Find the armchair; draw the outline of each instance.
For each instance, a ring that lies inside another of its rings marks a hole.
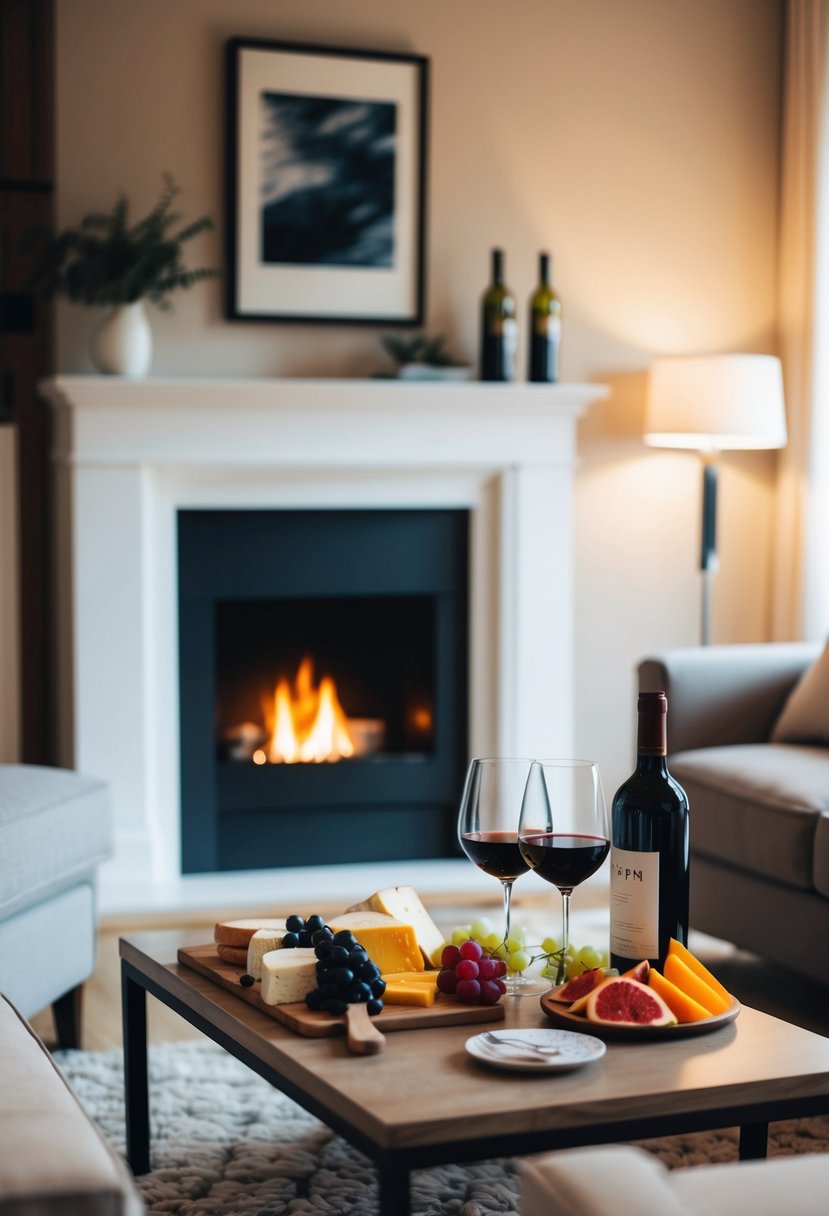
[[[804,708],[821,706],[825,698],[812,674],[829,672],[829,660],[818,644],[781,644],[721,646],[667,651],[649,656],[638,666],[641,690],[665,689],[669,705],[668,732],[670,770],[688,794],[691,808],[691,927],[726,940],[825,983],[825,944],[829,937],[829,739],[822,738],[821,710],[804,718]],[[809,675],[809,698],[800,694]],[[798,698],[797,714],[790,712]]]

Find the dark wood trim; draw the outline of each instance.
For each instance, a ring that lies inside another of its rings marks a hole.
[[[35,253],[26,243],[33,229],[51,230],[53,221],[54,122],[54,0],[4,0],[0,8],[0,294],[16,297],[15,322],[0,333],[0,382],[2,386],[3,420],[17,427],[17,469],[21,690],[21,760],[45,765],[55,761],[53,667],[51,479],[49,461],[51,423],[48,407],[37,394],[37,381],[53,372],[51,307],[33,294],[31,283]],[[24,326],[19,320],[28,314],[32,320]]]

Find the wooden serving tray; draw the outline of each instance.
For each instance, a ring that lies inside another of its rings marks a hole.
[[[347,1033],[350,1049],[360,1054],[373,1054],[383,1048],[383,1032],[458,1024],[484,1023],[504,1020],[505,1008],[502,1003],[492,1006],[467,1006],[439,996],[434,1005],[427,1007],[387,1005],[377,1017],[369,1018],[364,1005],[350,1005],[348,1015],[338,1016],[309,1010],[303,1002],[271,1006],[261,999],[259,981],[247,988],[239,983],[245,969],[218,958],[213,944],[201,946],[179,948],[177,961],[205,976],[297,1033],[309,1037],[322,1037]]]

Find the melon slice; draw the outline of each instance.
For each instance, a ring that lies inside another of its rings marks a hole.
[[[657,969],[651,968],[648,977],[648,985],[658,993],[676,1016],[679,1023],[688,1023],[703,1020],[710,1016],[708,1010],[669,981]]]
[[[669,954],[666,958],[663,971],[665,978],[705,1008],[712,1015],[725,1012],[731,1004],[730,998],[724,998],[699,977],[676,955]]]
[[[658,993],[638,981],[620,976],[606,980],[588,996],[586,1010],[588,1021],[615,1026],[664,1026],[676,1024],[677,1018]]]
[[[690,950],[677,940],[672,938],[669,946],[668,955],[674,955],[681,959],[691,971],[730,1004],[732,1000],[732,996],[720,982],[696,957]]]

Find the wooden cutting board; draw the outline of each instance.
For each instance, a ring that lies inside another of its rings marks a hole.
[[[348,1015],[338,1016],[309,1010],[303,1002],[272,1006],[261,999],[259,982],[245,988],[239,981],[245,969],[219,959],[213,944],[178,949],[179,963],[195,970],[299,1034],[310,1037],[322,1037],[347,1033],[349,1048],[359,1054],[373,1054],[382,1049],[384,1043],[383,1032],[458,1024],[482,1023],[503,1020],[505,1013],[504,1005],[500,1003],[494,1006],[467,1006],[439,996],[434,1005],[427,1007],[388,1005],[375,1018],[369,1018],[364,1005],[350,1005]]]

